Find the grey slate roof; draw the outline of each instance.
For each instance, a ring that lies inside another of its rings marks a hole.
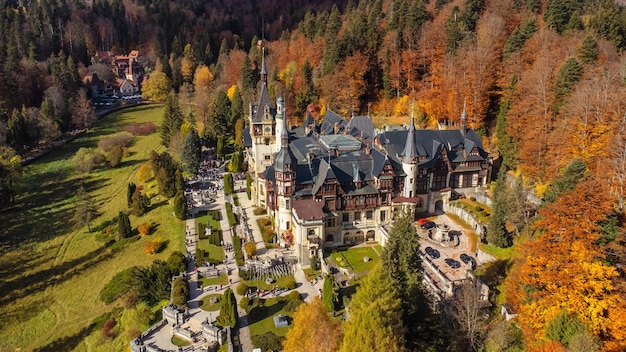
[[[348,131],[348,133],[356,137],[360,136],[363,131],[363,139],[370,139],[374,137],[374,126],[371,120],[368,116],[353,116],[348,123],[346,127]]]
[[[243,135],[244,143],[244,147],[252,147],[252,139],[250,133],[250,126],[245,126],[244,129]]]
[[[319,133],[323,135],[335,134],[335,123],[339,124],[339,130],[342,131],[347,126],[347,122],[342,118],[334,112],[332,110],[328,109],[324,118],[319,128]]]
[[[418,156],[416,148],[414,134],[415,136],[415,131],[414,120],[413,115],[411,115],[410,122],[410,126],[408,132],[404,149],[402,153],[403,159],[402,158],[403,163],[411,164],[416,160]]]
[[[272,116],[275,116],[276,110],[271,101],[267,87],[265,83],[261,83],[261,89],[258,102],[256,105],[256,110],[253,114],[252,119],[252,123],[262,123],[265,107],[266,105],[270,107],[270,109]]]
[[[465,155],[457,153],[449,154],[450,160],[458,162],[465,161],[476,161],[483,160],[487,155],[482,146],[482,141],[475,131],[471,130],[467,130],[464,136],[460,130],[415,130],[414,139],[416,150],[420,158],[419,163],[419,167],[432,167],[444,147],[448,150],[454,149],[462,147],[465,151]],[[387,151],[390,157],[402,155],[410,131],[404,130],[395,130],[393,131],[386,131],[378,135],[380,142]],[[470,156],[470,151],[476,146],[480,153],[480,157]]]

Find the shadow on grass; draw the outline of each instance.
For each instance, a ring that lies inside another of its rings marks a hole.
[[[49,286],[59,284],[75,276],[80,274],[94,265],[99,264],[113,257],[113,253],[107,251],[103,251],[99,248],[84,255],[78,258],[64,262],[60,264],[23,276],[19,276],[11,280],[0,283],[0,292],[3,292],[3,296],[0,300],[0,306],[8,304],[13,301],[44,290]]]
[[[250,325],[272,316],[273,316],[279,312],[283,309],[287,302],[283,300],[281,300],[270,306],[262,305],[264,306],[258,306],[254,308],[249,312],[248,317],[248,324]]]
[[[69,179],[61,182],[44,182],[32,185],[31,189],[25,191],[14,207],[0,212],[0,221],[5,229],[0,235],[0,247],[2,251],[11,250],[32,243],[43,242],[60,235],[66,234],[74,213],[73,200],[80,181]],[[92,191],[104,185],[105,180],[98,180],[90,178],[81,182],[87,191]],[[53,175],[43,175],[42,180],[53,178]]]
[[[48,352],[69,351],[73,350],[88,336],[93,332],[96,327],[94,323],[93,323],[88,326],[83,328],[75,334],[70,336],[63,337],[56,340],[47,345],[40,348],[33,350],[36,352]]]

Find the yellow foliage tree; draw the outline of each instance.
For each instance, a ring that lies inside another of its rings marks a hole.
[[[171,84],[170,80],[165,73],[156,71],[151,73],[147,80],[144,84],[142,88],[142,97],[144,100],[162,102],[160,101],[165,101],[170,90]]]
[[[600,182],[592,179],[579,183],[574,190],[564,194],[555,202],[540,211],[540,218],[533,227],[542,234],[534,241],[521,245],[522,260],[507,279],[507,298],[516,306],[519,313],[518,322],[524,333],[529,345],[548,341],[545,335],[546,326],[561,312],[575,315],[588,328],[590,332],[603,340],[605,349],[612,351],[622,351],[626,346],[626,321],[617,317],[626,315],[626,304],[623,299],[623,288],[617,284],[619,276],[615,268],[600,261],[602,253],[596,242],[600,237],[601,223],[612,210],[612,205]]]
[[[396,103],[394,107],[394,115],[397,116],[405,116],[408,114],[409,108],[409,96],[407,95],[403,95],[405,96],[400,97]]]
[[[137,172],[137,179],[139,183],[145,183],[152,178],[152,169],[149,163],[143,163],[139,168]]]
[[[196,90],[201,89],[208,89],[214,79],[214,76],[206,65],[201,65],[197,67],[194,76],[194,85]]]
[[[234,95],[237,90],[237,85],[232,85],[227,91],[227,96],[232,103]]]
[[[338,349],[341,338],[341,328],[339,324],[332,321],[325,309],[319,297],[315,296],[309,303],[300,305],[297,309],[294,316],[294,327],[287,332],[286,339],[283,343],[284,352],[330,352]]]

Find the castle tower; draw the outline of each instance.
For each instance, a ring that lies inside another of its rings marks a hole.
[[[402,196],[406,198],[411,198],[415,196],[417,182],[416,182],[418,167],[418,155],[415,142],[415,137],[414,114],[412,110],[410,121],[410,125],[406,141],[404,150],[402,154],[402,167],[405,174],[406,174]]]
[[[266,85],[267,83],[267,73],[265,61],[265,49],[263,46],[262,51],[262,63],[261,67],[260,76],[261,83],[262,85]]]
[[[283,129],[286,129],[286,126],[284,112],[284,101],[282,97],[278,97],[276,105],[276,123],[275,127],[276,135],[276,152],[279,152],[283,145],[282,141],[282,137]]]
[[[295,184],[297,160],[292,154],[289,148],[289,133],[285,124],[283,124],[281,135],[280,149],[274,158],[274,165],[276,188],[276,198],[277,210],[275,216],[275,224],[279,238],[282,238],[289,245],[293,244],[293,236],[290,230],[292,226],[291,221],[291,208],[293,204],[293,197]]]

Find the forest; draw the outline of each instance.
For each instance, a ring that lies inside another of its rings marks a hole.
[[[224,136],[240,141],[249,101],[254,101],[262,60],[267,63],[268,89],[273,98],[284,96],[289,123],[296,126],[310,110],[317,117],[329,108],[345,117],[369,114],[378,126],[407,121],[412,105],[419,128],[455,127],[465,106],[471,128],[477,131],[496,162],[500,176],[494,185],[495,203],[500,205],[501,221],[493,224],[491,237],[501,248],[519,243],[505,273],[503,296],[518,310],[526,350],[625,350],[626,342],[622,318],[626,312],[624,275],[615,264],[626,263],[623,221],[626,182],[626,9],[620,0],[389,0],[307,1],[143,0],[43,1],[0,0],[0,139],[0,200],[5,204],[15,201],[20,170],[19,158],[89,124],[80,117],[90,110],[90,94],[82,79],[95,71],[105,79],[115,79],[90,60],[99,51],[126,54],[139,49],[148,78],[143,88],[144,98],[164,102],[171,88],[177,95],[185,114],[199,123],[201,136],[214,143]],[[536,219],[529,219],[510,203],[523,192],[530,192],[543,201]],[[484,329],[484,347],[497,344],[492,337],[502,326],[494,324]],[[182,141],[168,141],[170,149],[182,148]],[[516,180],[513,184],[504,182],[506,173]],[[492,350],[515,350],[513,345]]]

